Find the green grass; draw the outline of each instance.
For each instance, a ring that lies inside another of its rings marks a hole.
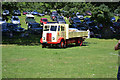
[[[2,47],[2,68],[3,66],[2,73],[2,77],[5,78],[116,78],[117,74],[118,67],[118,55],[117,51],[114,51],[114,47],[117,42],[117,40],[113,39],[106,39],[108,40],[102,39],[87,39],[85,42],[87,43],[83,43],[87,46],[77,46],[69,47],[65,49],[46,48],[42,49],[40,43],[39,44],[40,36],[38,35],[33,35],[35,36],[30,36],[27,38],[20,38],[18,37],[10,39],[6,37],[3,37],[2,43],[4,43]],[[19,16],[21,22],[21,26],[26,29],[27,29],[27,25],[25,23],[25,15],[20,15],[22,16]],[[39,24],[41,18],[47,18],[50,22],[52,21],[48,15],[41,17],[35,15],[35,19]],[[66,21],[69,24],[68,18]],[[10,22],[10,21],[11,20],[7,21]],[[29,46],[32,45],[34,46]]]
[[[85,43],[83,43],[87,46],[77,46],[69,47],[64,49],[46,48],[41,48],[41,45],[34,46],[16,45],[15,44],[11,45],[2,45],[2,77],[5,78],[116,78],[118,69],[118,55],[117,51],[114,51],[114,47],[117,42],[117,40],[113,39],[106,39],[108,40],[102,39],[94,39],[90,38],[92,39],[86,39]]]
[[[115,16],[116,21],[120,18],[117,16]]]

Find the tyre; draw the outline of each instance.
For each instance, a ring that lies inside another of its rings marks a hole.
[[[84,41],[79,41],[78,44],[80,46],[82,46],[83,42]]]
[[[83,40],[79,39],[76,41],[76,45],[81,46],[82,46],[83,42]]]
[[[46,48],[46,45],[44,44],[42,44],[42,48]]]
[[[59,45],[60,48],[64,48],[65,47],[65,43],[64,40],[61,40],[60,44]]]

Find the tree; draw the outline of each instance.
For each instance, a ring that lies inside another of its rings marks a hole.
[[[120,6],[118,6],[117,9],[114,10],[114,13],[119,14],[120,12]]]
[[[93,14],[92,15],[97,22],[102,24],[103,26],[102,34],[104,38],[107,38],[105,37],[110,38],[112,34],[112,32],[110,32],[110,26],[112,26],[112,23],[110,19],[112,19],[110,18],[114,16],[112,15],[114,14],[110,13],[110,11],[109,7],[104,4],[100,5],[99,7],[95,7],[93,10]]]

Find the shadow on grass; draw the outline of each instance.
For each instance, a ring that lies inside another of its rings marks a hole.
[[[20,37],[19,35],[15,35],[15,36],[11,38],[7,36],[2,36],[2,44],[5,45],[12,45],[12,44],[26,46],[40,46],[41,45],[40,41],[41,37],[40,35],[34,35],[32,34],[26,37]],[[62,49],[64,48],[59,48],[58,46],[55,45],[51,46],[50,46],[46,48],[53,49]],[[75,45],[74,43],[72,44],[70,44],[65,48],[64,49],[74,47],[79,47],[78,46],[79,45]],[[98,44],[96,43],[83,42],[83,45],[81,46],[79,46],[80,47],[84,46],[88,46],[90,44]]]
[[[7,44],[5,45],[10,44],[22,45],[26,46],[27,45],[33,46],[36,45],[40,45],[40,41],[41,37],[40,35],[32,35],[34,34],[30,35],[26,37],[21,37],[17,35],[15,35],[15,36],[11,38],[8,36],[2,36],[2,44]]]
[[[63,49],[75,47],[79,47],[88,46],[88,43],[87,45],[88,42],[84,42],[82,46],[76,45],[73,43],[66,46],[68,47],[63,48],[58,47],[60,46],[49,46],[46,48],[51,49]]]

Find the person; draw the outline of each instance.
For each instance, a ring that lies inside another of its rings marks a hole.
[[[115,47],[115,51],[116,50],[120,49],[120,40],[119,40]]]
[[[119,50],[120,48],[120,39],[117,44],[115,46],[115,50]],[[120,80],[120,63],[119,65],[117,77],[118,80]],[[119,61],[118,62],[119,64]]]

